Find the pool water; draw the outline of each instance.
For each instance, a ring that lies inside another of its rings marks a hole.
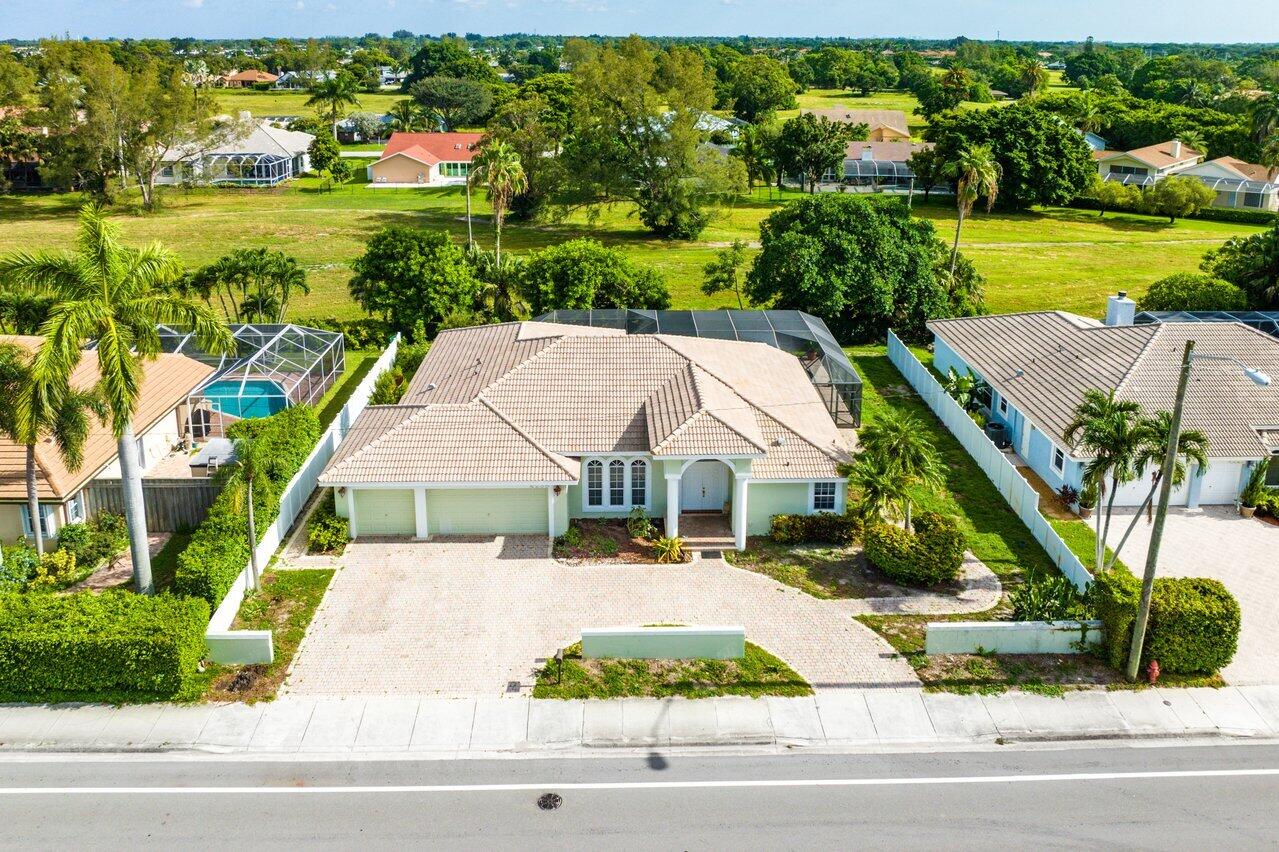
[[[288,401],[282,388],[271,380],[252,380],[244,381],[242,390],[240,380],[226,380],[212,383],[204,389],[203,396],[210,401],[214,409],[225,414],[243,419],[268,417],[288,407]]]

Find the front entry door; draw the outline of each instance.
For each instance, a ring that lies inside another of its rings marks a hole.
[[[728,498],[728,481],[729,471],[726,465],[717,461],[700,461],[692,464],[683,473],[681,479],[681,509],[688,511],[721,511]]]

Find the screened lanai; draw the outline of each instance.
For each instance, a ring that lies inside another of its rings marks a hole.
[[[1279,339],[1279,311],[1246,311],[1145,311],[1137,313],[1134,319],[1134,324],[1143,324],[1169,322],[1238,322]]]
[[[797,356],[826,404],[833,419],[840,427],[860,427],[863,383],[845,353],[822,320],[806,313],[790,310],[709,310],[705,311],[622,309],[556,310],[538,317],[538,321],[624,329],[630,334],[666,334],[764,343]]]
[[[197,440],[225,435],[225,428],[240,419],[265,417],[296,404],[315,405],[344,370],[344,339],[341,333],[288,324],[236,324],[229,327],[237,344],[235,354],[215,355],[201,350],[192,332],[163,325],[158,327],[163,351],[182,354],[215,367],[216,371],[200,388],[191,394],[191,438]]]
[[[1146,175],[1134,175],[1110,173],[1105,176],[1106,180],[1147,188],[1170,176],[1184,176],[1193,177],[1215,192],[1216,196],[1212,206],[1217,208],[1271,210],[1275,209],[1275,198],[1279,191],[1279,183],[1270,181],[1245,180],[1196,174]]]
[[[213,153],[203,159],[204,174],[210,182],[217,185],[258,186],[273,186],[294,176],[293,159],[276,154],[256,153]]]

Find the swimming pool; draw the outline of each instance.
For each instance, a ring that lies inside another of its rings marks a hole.
[[[260,418],[270,416],[288,407],[288,400],[282,388],[276,383],[270,380],[261,379],[244,381],[238,380],[215,381],[203,390],[202,395],[211,402],[214,410],[238,418]]]

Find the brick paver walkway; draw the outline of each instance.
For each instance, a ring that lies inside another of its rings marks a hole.
[[[1211,506],[1200,510],[1170,509],[1161,546],[1158,576],[1209,577],[1221,580],[1239,601],[1242,621],[1238,651],[1232,663],[1221,674],[1232,685],[1279,683],[1279,606],[1275,605],[1279,592],[1279,528],[1260,520],[1243,518],[1231,507]],[[1139,576],[1144,568],[1151,526],[1142,518],[1121,554],[1123,561]],[[1112,524],[1112,541],[1117,542],[1132,516],[1131,510],[1117,511]]]
[[[526,692],[542,659],[580,638],[580,628],[661,623],[743,624],[748,638],[784,659],[820,692],[868,687],[918,689],[919,683],[911,668],[887,643],[832,602],[819,600],[761,575],[733,568],[718,559],[682,565],[567,565],[548,559],[546,538],[513,536],[491,540],[421,542],[360,540],[351,544],[315,618],[287,680],[286,692],[298,695],[502,695],[513,680]]]

